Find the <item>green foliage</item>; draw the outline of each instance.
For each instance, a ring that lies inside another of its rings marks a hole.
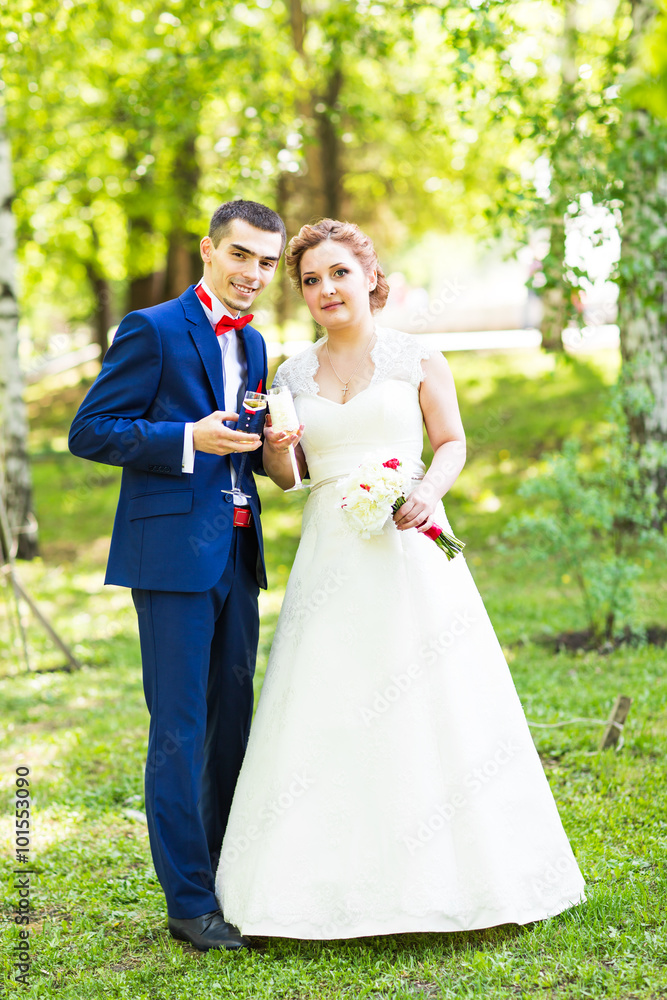
[[[292,230],[317,214],[341,213],[370,225],[388,246],[431,227],[435,216],[444,227],[483,226],[483,213],[496,199],[492,170],[481,140],[481,128],[503,158],[514,140],[502,121],[490,119],[474,96],[478,86],[471,57],[472,46],[486,47],[502,28],[494,7],[474,10],[462,0],[446,5],[293,2],[235,3],[229,0],[197,5],[183,0],[0,0],[0,29],[7,43],[0,57],[0,75],[15,163],[23,314],[38,340],[53,331],[54,310],[66,324],[83,321],[96,309],[96,277],[113,287],[115,316],[124,313],[129,284],[155,273],[173,269],[177,250],[194,257],[212,210],[227,197],[252,197],[280,208]]]
[[[651,405],[630,386],[629,390],[614,388],[607,424],[593,440],[592,452],[584,453],[577,439],[567,439],[561,452],[544,456],[544,472],[522,483],[519,495],[534,502],[532,509],[515,517],[506,528],[506,537],[518,539],[521,544],[519,551],[523,559],[547,561],[566,587],[572,582],[577,587],[592,637],[599,644],[613,640],[627,624],[637,633],[636,582],[642,574],[649,546],[655,556],[665,551],[664,534],[658,527],[658,503],[652,483],[646,476],[641,448],[632,439],[625,412],[631,407],[636,411]]]
[[[620,260],[610,277],[618,284],[619,323],[627,357],[633,355],[641,326],[665,327],[664,273],[667,250],[663,172],[667,147],[664,73],[667,8],[663,0],[622,0],[603,13],[602,5],[568,1],[505,4],[502,19],[505,30],[493,39],[484,39],[482,57],[493,65],[490,108],[497,112],[500,99],[505,125],[512,123],[516,140],[510,155],[497,158],[495,168],[504,186],[503,198],[488,211],[493,230],[531,247],[534,258],[532,284],[545,306],[542,328],[545,345],[560,349],[562,330],[570,324],[577,326],[598,278],[596,254],[591,251],[578,260],[573,247],[582,231],[586,231],[590,249],[621,236]],[[583,323],[610,322],[608,306],[595,315],[589,310]]]
[[[636,107],[647,109],[657,117],[667,121],[667,3],[663,0],[657,0],[654,18],[639,45],[637,63],[633,69],[628,90],[628,97]]]

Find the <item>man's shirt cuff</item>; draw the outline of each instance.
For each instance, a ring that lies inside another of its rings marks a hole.
[[[184,433],[184,439],[182,463],[182,472],[186,474],[192,474],[194,471],[195,454],[193,432],[194,422],[189,422],[185,424]]]

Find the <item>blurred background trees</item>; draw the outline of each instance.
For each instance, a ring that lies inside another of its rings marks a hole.
[[[541,300],[543,346],[561,351],[561,331],[619,321],[623,359],[640,396],[653,399],[628,415],[635,438],[644,445],[646,472],[665,507],[667,420],[665,166],[667,149],[666,18],[662,0],[392,0],[206,0],[0,0],[1,82],[18,194],[13,203],[17,229],[23,352],[29,363],[53,353],[53,337],[62,334],[69,349],[89,338],[105,352],[110,332],[125,312],[178,294],[200,275],[198,244],[214,207],[228,198],[249,197],[271,204],[284,216],[290,235],[304,222],[325,215],[348,217],[367,227],[391,261],[413,249],[415,262],[429,256],[418,248],[435,233],[493,241],[506,254],[523,253],[533,294]],[[278,335],[298,305],[281,274],[266,300]]]
[[[516,142],[502,112],[509,88],[498,95],[496,50],[506,38],[505,15],[468,4],[316,2],[305,0],[194,4],[180,0],[139,0],[135,3],[99,0],[21,0],[0,5],[5,46],[2,74],[19,191],[15,206],[21,252],[23,314],[37,340],[52,333],[55,313],[62,323],[88,322],[102,348],[110,326],[128,309],[180,293],[200,271],[198,242],[215,205],[236,195],[264,200],[284,211],[290,231],[323,214],[353,216],[372,228],[388,248],[428,231],[484,230],[485,216],[502,196],[502,169],[515,153]]]

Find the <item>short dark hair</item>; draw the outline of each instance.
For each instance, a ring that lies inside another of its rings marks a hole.
[[[281,245],[280,254],[282,254],[286,241],[286,230],[282,219],[276,212],[264,205],[253,201],[239,199],[224,203],[217,208],[211,219],[209,230],[209,236],[215,248],[228,232],[233,219],[240,219],[261,230],[271,232],[281,233]]]

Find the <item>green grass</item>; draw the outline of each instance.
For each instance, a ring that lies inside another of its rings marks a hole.
[[[511,926],[464,934],[407,935],[324,943],[266,939],[260,952],[201,954],[173,940],[166,931],[164,901],[152,867],[145,826],[127,810],[141,810],[147,714],[143,700],[135,619],[128,591],[101,586],[117,491],[118,472],[76,460],[64,451],[67,424],[84,386],[32,387],[34,479],[43,550],[42,560],[20,566],[21,577],[83,662],[82,671],[69,674],[34,622],[29,629],[33,671],[27,675],[20,664],[7,601],[0,603],[0,688],[4,711],[0,745],[2,764],[3,914],[10,925],[16,900],[10,803],[16,765],[29,764],[33,791],[34,864],[31,985],[22,992],[25,997],[168,999],[199,997],[298,1000],[341,998],[635,998],[645,1000],[667,997],[667,970],[665,849],[667,845],[667,698],[663,649],[625,646],[606,656],[555,654],[535,639],[585,624],[574,594],[541,567],[518,570],[498,546],[504,524],[522,505],[516,487],[537,466],[542,451],[558,447],[570,434],[588,438],[604,414],[604,386],[614,379],[617,357],[598,354],[594,363],[558,361],[534,351],[507,355],[452,355],[469,445],[469,462],[446,506],[455,531],[468,542],[467,557],[505,650],[529,720],[543,725],[580,717],[604,720],[617,693],[633,696],[623,749],[597,753],[601,725],[533,728],[533,734],[587,885],[588,903],[574,911],[523,929]],[[262,626],[257,682],[259,692],[275,622],[299,532],[301,497],[285,497],[269,483],[263,485],[270,590],[262,596]],[[666,620],[667,584],[651,566],[642,584],[641,615],[647,624]],[[0,964],[4,981],[14,976],[10,948],[17,930],[7,927]]]

